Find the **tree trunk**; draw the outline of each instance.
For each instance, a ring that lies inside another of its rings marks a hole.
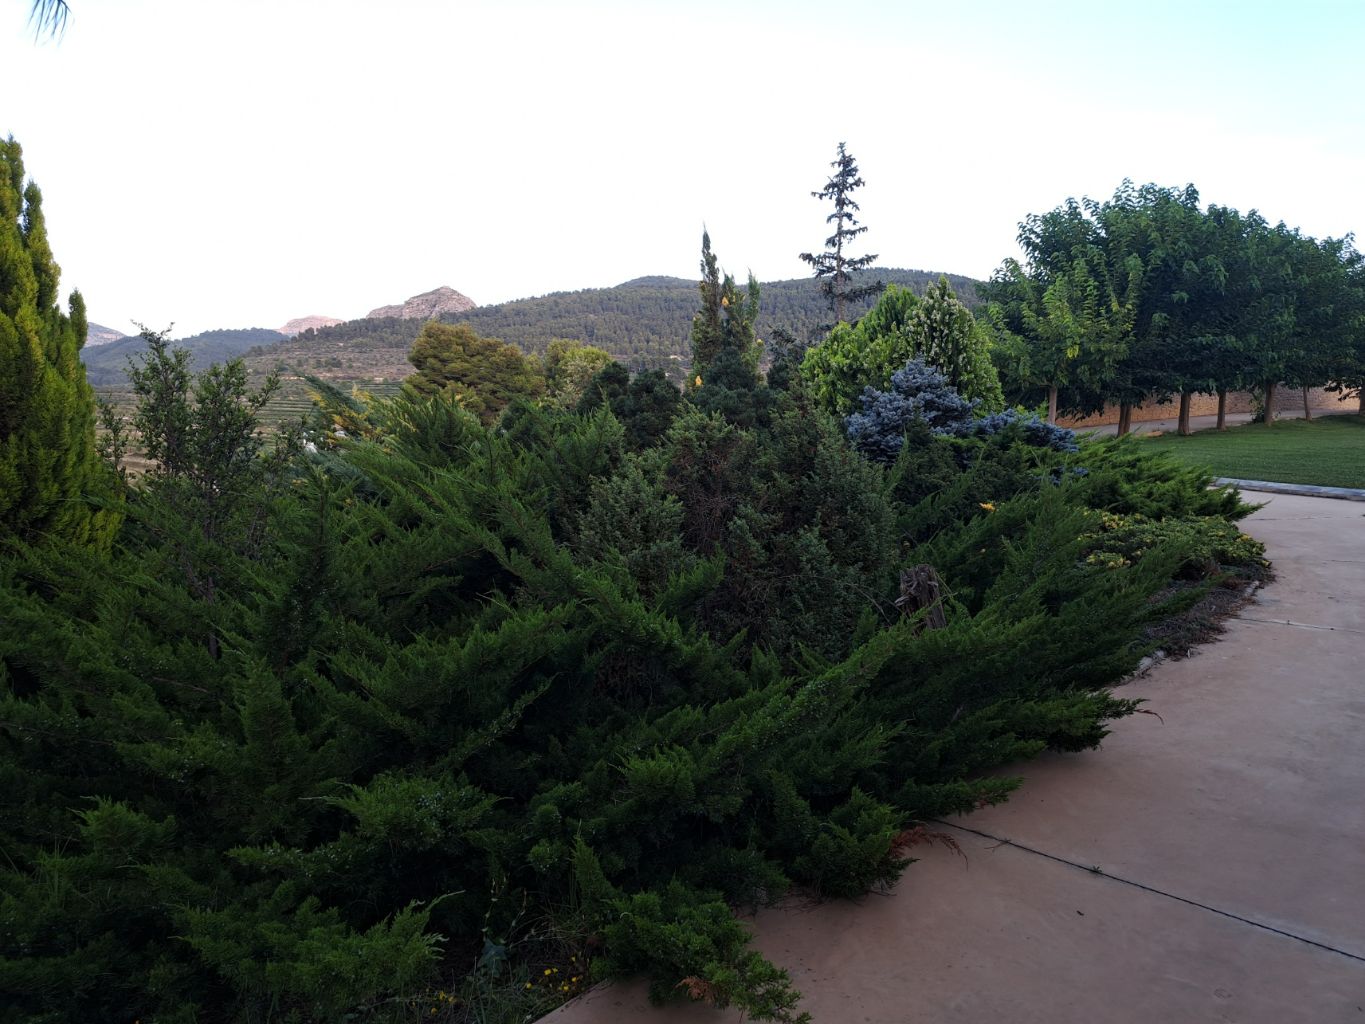
[[[1274,406],[1275,394],[1277,385],[1275,381],[1266,381],[1264,389],[1264,422],[1267,427],[1272,426],[1274,421]]]
[[[1358,394],[1358,415],[1365,416],[1365,386],[1362,386]]]
[[[1179,400],[1178,433],[1182,436],[1188,436],[1191,432],[1190,425],[1191,393],[1187,391],[1182,391]]]
[[[1220,431],[1226,430],[1226,414],[1227,392],[1227,388],[1220,388],[1217,393],[1218,395],[1217,420],[1216,429]]]
[[[1310,401],[1310,388],[1304,387],[1302,391],[1304,414],[1305,421],[1311,422],[1313,420]]]
[[[929,564],[920,564],[900,573],[900,595],[894,603],[903,615],[912,615],[928,609],[915,631],[940,629],[947,627],[946,614],[943,604],[943,595],[946,588],[936,571]]]
[[[1058,386],[1054,383],[1049,386],[1048,393],[1048,410],[1047,423],[1056,425],[1058,402]]]
[[[1132,404],[1128,402],[1120,402],[1119,419],[1117,429],[1118,436],[1122,437],[1129,433],[1131,426],[1131,422]]]

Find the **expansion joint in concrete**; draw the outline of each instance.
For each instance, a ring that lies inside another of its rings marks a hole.
[[[1264,624],[1280,625],[1309,630],[1345,632],[1357,634],[1365,634],[1365,630],[1356,629],[1351,627],[1320,625],[1296,622],[1291,620],[1266,619],[1241,614],[1238,618],[1242,621]]]
[[[1286,938],[1365,964],[1365,957],[1273,926],[1129,879],[1106,872],[1099,865],[1087,865],[989,833],[938,819],[925,819],[935,824],[941,825],[1074,868],[1148,893],[1162,897]]]

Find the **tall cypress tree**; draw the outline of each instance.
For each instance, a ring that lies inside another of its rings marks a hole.
[[[825,251],[817,254],[801,253],[800,258],[812,266],[815,278],[821,281],[821,288],[838,323],[844,320],[844,305],[878,293],[884,286],[879,282],[858,286],[852,286],[852,274],[870,267],[878,257],[876,253],[854,258],[845,254],[845,246],[868,229],[854,217],[860,207],[850,194],[865,183],[861,177],[854,157],[846,151],[846,143],[840,142],[836,160],[830,164],[836,170],[822,189],[812,193],[813,198],[833,200],[834,210],[825,220],[834,225],[834,233],[825,240]]]
[[[760,288],[751,271],[746,287],[742,293],[733,276],[722,272],[712,251],[708,232],[704,230],[702,242],[701,277],[700,285],[701,307],[694,316],[691,330],[692,370],[701,375],[723,351],[732,351],[747,365],[756,370],[758,362],[758,341],[753,327],[759,311]]]
[[[27,541],[51,540],[99,548],[107,547],[118,524],[117,512],[97,507],[88,499],[106,489],[109,474],[96,452],[94,400],[79,354],[88,326],[80,293],[70,295],[68,315],[57,306],[59,271],[47,241],[39,188],[30,181],[26,185],[20,146],[12,137],[0,144],[0,539],[11,534]]]

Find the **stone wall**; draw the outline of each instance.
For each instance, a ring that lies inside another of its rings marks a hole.
[[[1358,407],[1358,399],[1353,395],[1344,396],[1318,388],[1310,390],[1310,406],[1314,411],[1355,412]],[[1162,420],[1176,420],[1179,411],[1178,398],[1163,403],[1151,401],[1134,408],[1132,414],[1132,424]],[[1117,424],[1119,417],[1118,405],[1110,405],[1101,413],[1082,418],[1059,417],[1058,423],[1070,427],[1081,428]],[[1276,389],[1275,409],[1279,412],[1302,413],[1303,407],[1302,389],[1282,387]],[[1212,394],[1195,394],[1191,400],[1191,416],[1214,416],[1217,412],[1217,396]],[[1230,414],[1252,412],[1252,395],[1248,392],[1228,392],[1226,410]]]

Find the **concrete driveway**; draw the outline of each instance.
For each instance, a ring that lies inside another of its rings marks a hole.
[[[893,892],[850,903],[775,908],[754,918],[758,947],[792,973],[816,1024],[890,1024],[951,1021],[1014,1024],[1150,1024],[1154,1022],[1365,1022],[1365,511],[1359,503],[1306,497],[1247,495],[1268,502],[1245,526],[1268,545],[1279,577],[1230,625],[1223,639],[1184,661],[1163,664],[1123,690],[1162,716],[1136,715],[1118,724],[1100,752],[1050,756],[1020,767],[1026,783],[1010,802],[948,824],[967,857],[923,847]],[[740,1015],[693,1005],[649,1009],[640,983],[601,987],[546,1018],[556,1024],[732,1022]]]

